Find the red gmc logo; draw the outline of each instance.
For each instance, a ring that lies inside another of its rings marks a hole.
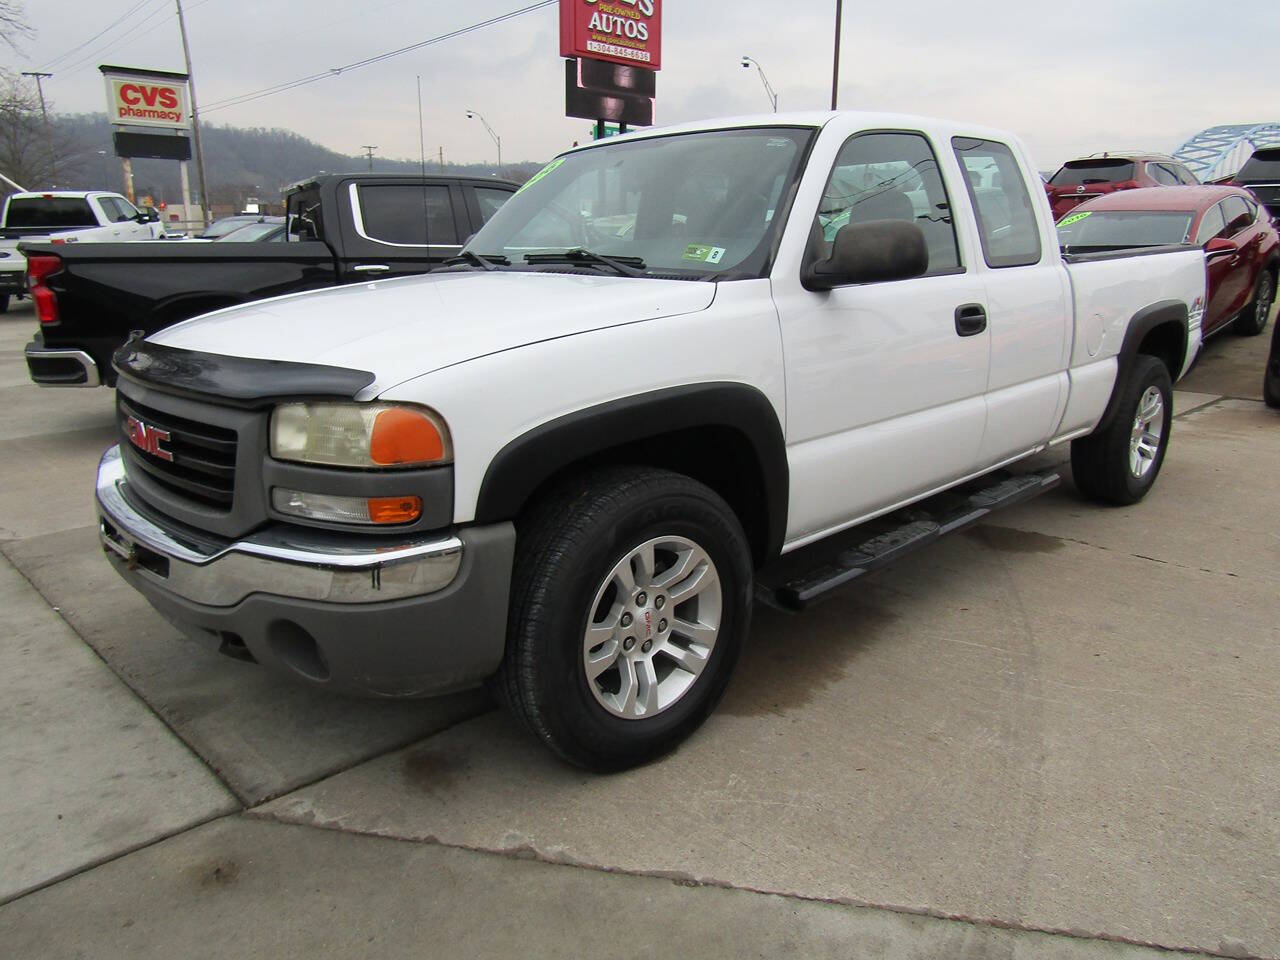
[[[161,446],[162,442],[170,440],[170,433],[148,425],[133,416],[127,416],[125,423],[125,433],[132,444],[141,450],[163,460],[173,462],[173,454]]]

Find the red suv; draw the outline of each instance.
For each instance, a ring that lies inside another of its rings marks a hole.
[[[1096,198],[1074,209],[1058,223],[1059,240],[1065,254],[1102,253],[1107,251],[1174,244],[1193,244],[1205,250],[1207,269],[1207,298],[1202,323],[1204,337],[1231,326],[1237,334],[1255,335],[1264,331],[1275,296],[1277,273],[1280,268],[1280,237],[1266,210],[1246,190],[1225,186],[1198,186],[1179,190],[1138,189]]]
[[[1104,154],[1067,162],[1055,173],[1046,186],[1055,220],[1059,219],[1080,203],[1120,190],[1159,186],[1201,185],[1194,175],[1180,162],[1168,156],[1153,154]]]

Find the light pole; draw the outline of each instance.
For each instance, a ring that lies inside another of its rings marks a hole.
[[[773,112],[777,113],[778,107],[778,98],[777,94],[769,82],[759,62],[749,56],[744,55],[741,59],[741,65],[744,69],[748,69],[753,65],[756,67],[767,94],[772,104]]]
[[[97,150],[96,153],[102,157],[102,163],[104,179],[102,185],[103,189],[109,189],[109,180],[108,163],[107,158],[108,154],[108,150]]]
[[[472,118],[479,119],[490,136],[494,141],[497,148],[498,162],[498,171],[500,176],[502,171],[501,150],[501,140],[499,136],[479,113],[473,110],[467,109],[466,114],[467,118]]]
[[[833,111],[837,109],[842,22],[842,0],[836,0],[836,12],[834,46],[833,73],[831,107]]]

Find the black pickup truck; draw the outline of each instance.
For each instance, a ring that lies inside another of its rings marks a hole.
[[[149,334],[196,315],[258,299],[342,284],[426,272],[459,252],[463,243],[519,188],[517,184],[501,180],[416,175],[341,174],[323,176],[293,185],[287,194],[286,243],[171,241],[61,245],[41,244],[21,245],[28,259],[27,278],[41,327],[24,351],[31,379],[43,386],[92,386],[115,383],[110,357],[135,329]]]

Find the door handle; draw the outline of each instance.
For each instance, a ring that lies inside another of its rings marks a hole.
[[[987,326],[987,316],[984,307],[980,304],[965,304],[956,308],[954,316],[955,320],[955,328],[958,335],[964,337],[976,335],[984,331]]]
[[[352,267],[353,272],[370,273],[377,273],[389,271],[391,267],[385,264],[360,264]]]

